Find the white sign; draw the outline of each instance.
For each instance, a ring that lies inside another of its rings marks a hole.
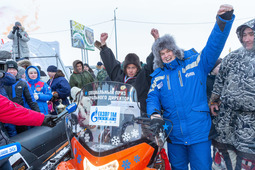
[[[89,125],[94,125],[111,126],[119,126],[120,118],[120,107],[114,106],[91,106],[90,110],[90,114]]]

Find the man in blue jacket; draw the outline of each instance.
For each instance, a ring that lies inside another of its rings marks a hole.
[[[231,28],[235,16],[233,14],[233,7],[230,5],[222,5],[217,14],[216,23],[207,42],[207,43],[201,53],[198,53],[193,49],[186,51],[181,50],[176,44],[172,36],[166,35],[156,40],[152,48],[154,56],[154,66],[155,71],[150,75],[152,76],[151,87],[148,94],[147,103],[147,114],[152,118],[152,128],[156,129],[160,127],[164,124],[159,111],[163,110],[163,117],[169,119],[173,122],[173,129],[170,135],[171,142],[168,145],[168,154],[172,168],[174,170],[178,169],[183,170],[188,170],[188,164],[190,163],[191,169],[202,170],[211,169],[212,160],[211,157],[211,140],[208,138],[211,126],[211,118],[207,102],[206,87],[206,79],[208,74],[215,64],[223,49]],[[167,132],[171,129],[169,125]]]

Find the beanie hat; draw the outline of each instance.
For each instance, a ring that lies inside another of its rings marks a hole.
[[[104,64],[102,62],[98,62],[97,65],[100,66]]]
[[[125,74],[127,74],[126,71],[126,67],[130,64],[135,64],[133,65],[137,66],[138,71],[137,69],[138,73],[139,72],[141,68],[140,61],[139,57],[134,53],[129,53],[125,58],[123,65]]]
[[[21,23],[17,21],[16,23],[15,21],[15,26],[21,26]]]
[[[18,72],[18,66],[16,62],[12,60],[10,60],[6,62],[7,69],[12,68],[16,69]]]
[[[211,71],[211,72],[222,62],[222,58],[219,58],[216,62],[214,66]]]
[[[179,48],[176,44],[175,40],[174,39],[171,35],[165,35],[157,39],[154,43],[152,47],[152,51],[154,56],[154,63],[153,68],[154,70],[160,67],[161,69],[163,66],[163,62],[160,55],[160,51],[166,49],[171,50],[176,57],[177,58],[180,60],[183,60],[184,56],[183,50]]]
[[[57,72],[57,67],[53,65],[51,65],[47,68],[47,72]]]
[[[17,79],[19,79],[23,77],[21,76],[25,74],[25,69],[23,67],[19,66],[18,67],[18,72],[16,76]]]
[[[27,72],[29,73],[32,72],[37,72],[37,70],[35,68],[31,67],[30,67]]]

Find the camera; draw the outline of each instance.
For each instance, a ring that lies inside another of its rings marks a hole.
[[[4,61],[0,61],[0,79],[4,77],[7,67],[6,68],[6,63]]]

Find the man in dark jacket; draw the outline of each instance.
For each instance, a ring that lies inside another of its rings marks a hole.
[[[32,110],[39,112],[40,112],[39,106],[38,105],[28,84],[25,80],[20,78],[21,77],[17,74],[18,72],[18,66],[16,62],[12,60],[6,62],[7,67],[7,71],[16,77],[16,83],[11,86],[5,86],[6,91],[9,99],[14,102],[19,104],[23,106],[25,106],[25,102]],[[5,126],[7,129],[8,134],[11,136],[13,136],[24,131],[28,129],[26,126],[17,126],[16,129],[18,131],[15,131],[15,125],[5,124]]]
[[[153,71],[153,58],[154,58],[152,53],[147,57],[146,62],[147,64],[142,68],[141,69],[140,61],[139,57],[136,54],[132,53],[127,54],[124,61],[123,66],[124,69],[122,71],[120,62],[116,60],[113,53],[110,48],[109,49],[106,45],[106,41],[108,37],[108,33],[102,33],[100,38],[101,44],[100,50],[101,49],[100,55],[110,79],[113,81],[116,81],[125,83],[130,84],[134,86],[138,94],[138,100],[140,103],[141,110],[142,112],[142,116],[147,116],[146,113],[146,102],[147,94],[149,90],[151,77],[150,76],[150,75]],[[152,28],[151,33],[155,40],[159,37],[159,35],[158,30]]]
[[[230,149],[235,151],[236,163],[234,166],[232,161],[224,159],[228,169],[228,167],[236,166],[236,169],[252,169],[255,165],[255,88],[255,45],[254,35],[255,31],[255,19],[252,20],[241,25],[236,29],[237,36],[242,45],[242,47],[228,54],[223,60],[218,74],[216,78],[210,102],[211,106],[211,111],[215,117],[213,121],[214,124],[218,133],[215,144],[219,149],[221,154],[227,153],[225,157],[232,158],[229,151],[225,150]],[[218,109],[218,114],[214,111]]]

